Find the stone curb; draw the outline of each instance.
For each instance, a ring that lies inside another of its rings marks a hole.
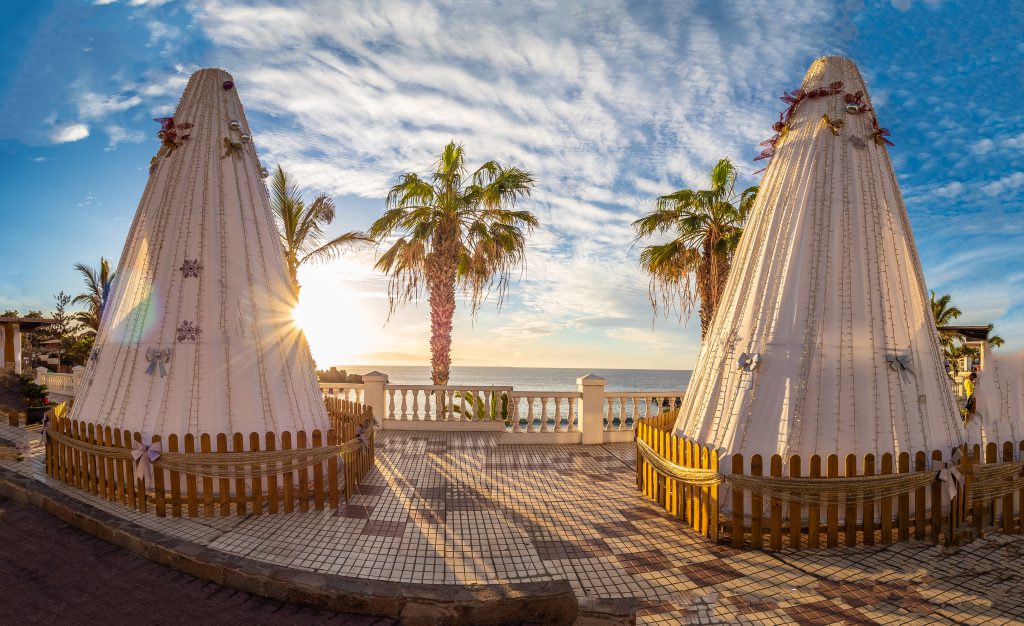
[[[215,583],[283,602],[308,605],[333,611],[394,618],[408,625],[459,624],[493,625],[529,623],[542,624],[634,624],[638,601],[630,598],[578,602],[567,580],[497,584],[457,585],[397,583],[317,573],[277,566],[230,554],[161,533],[121,518],[62,493],[43,483],[0,467],[0,495],[19,503],[35,506],[63,521],[114,545],[127,549],[152,561]]]

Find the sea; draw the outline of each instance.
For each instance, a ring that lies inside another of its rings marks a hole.
[[[606,391],[685,391],[693,370],[629,369],[501,367],[466,367],[454,366],[451,371],[449,385],[482,386],[491,385],[510,386],[517,390],[542,391],[575,391],[577,387],[576,381],[578,377],[593,374],[607,379]],[[431,384],[431,371],[429,366],[351,365],[337,367],[349,373],[362,374],[375,370],[387,374],[391,384]]]

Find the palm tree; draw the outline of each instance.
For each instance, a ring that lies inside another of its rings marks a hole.
[[[655,211],[632,223],[637,234],[634,243],[654,234],[672,233],[675,237],[668,242],[644,247],[640,255],[640,267],[651,276],[649,291],[652,306],[656,315],[659,300],[664,301],[666,311],[677,307],[681,317],[690,315],[696,302],[700,301],[699,314],[702,338],[706,335],[724,288],[735,250],[743,230],[743,225],[756,196],[758,186],[749,187],[740,192],[736,192],[737,169],[728,159],[721,159],[710,171],[711,188],[704,190],[683,189],[658,198]]]
[[[74,267],[83,277],[86,288],[85,292],[77,295],[71,300],[72,304],[86,304],[86,310],[76,313],[74,318],[93,332],[98,332],[104,309],[108,300],[115,273],[111,268],[110,262],[102,256],[98,270],[81,263],[76,263]]]
[[[1001,336],[995,335],[990,335],[988,338],[988,342],[991,347],[996,348],[1003,346],[1005,344],[1005,340]],[[990,323],[989,322],[988,328],[990,334],[994,329],[994,324]]]
[[[962,315],[962,311],[957,307],[951,305],[951,294],[944,294],[937,299],[934,290],[930,290],[930,304],[936,326],[947,326],[954,320]],[[950,331],[940,331],[940,342],[942,346],[948,350],[957,334]]]
[[[297,279],[298,268],[308,262],[319,262],[333,259],[344,249],[358,243],[370,241],[362,233],[350,231],[324,242],[325,228],[331,224],[335,216],[335,207],[331,198],[325,194],[318,194],[307,207],[297,184],[289,177],[279,164],[271,183],[271,206],[278,224],[285,258],[289,271],[294,293],[297,299],[301,287]]]
[[[513,210],[518,200],[529,196],[535,181],[529,172],[492,161],[483,164],[467,178],[463,146],[452,141],[443,149],[428,180],[410,172],[403,174],[388,193],[385,213],[370,226],[369,235],[379,242],[396,233],[399,237],[382,255],[376,264],[377,268],[391,275],[389,290],[391,308],[418,299],[425,281],[431,316],[431,362],[433,384],[446,385],[450,375],[452,322],[456,306],[455,289],[460,285],[469,297],[472,314],[476,316],[482,300],[495,288],[501,308],[512,271],[524,262],[526,239],[523,230],[530,232],[539,224],[537,218],[528,211]]]

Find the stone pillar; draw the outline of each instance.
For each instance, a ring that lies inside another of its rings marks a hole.
[[[20,375],[22,372],[22,339],[19,324],[14,324],[13,327],[13,338],[12,336],[14,355],[14,370],[15,374]]]
[[[75,365],[77,366],[72,367],[73,385],[71,395],[75,395],[81,384],[84,374],[86,367],[79,365]]]
[[[583,395],[578,405],[579,427],[582,433],[582,445],[604,443],[604,427],[603,422],[604,414],[604,393],[607,380],[599,376],[591,374],[577,378],[578,391]]]
[[[363,398],[363,403],[370,406],[376,423],[382,427],[386,416],[386,392],[385,388],[388,383],[388,376],[378,371],[373,371],[362,376],[364,393]]]
[[[50,371],[45,367],[40,366],[35,368],[36,374],[35,378],[35,382],[42,382],[43,378]]]

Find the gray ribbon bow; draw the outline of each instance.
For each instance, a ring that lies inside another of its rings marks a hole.
[[[147,487],[153,483],[153,468],[152,463],[161,457],[162,447],[161,442],[156,442],[149,444],[142,444],[141,442],[133,440],[133,446],[132,455],[134,462],[134,475],[136,480],[142,479]]]
[[[936,478],[944,483],[946,494],[951,502],[957,494],[959,486],[964,485],[964,478],[958,467],[962,457],[961,451],[958,447],[952,454],[950,461],[941,463],[939,471]]]
[[[753,372],[758,369],[762,359],[760,353],[753,353],[749,355],[744,352],[739,356],[737,364],[738,368],[739,369],[744,371]]]
[[[911,366],[912,360],[912,356],[909,354],[903,354],[899,355],[886,355],[886,361],[888,362],[891,369],[898,372],[902,375],[909,373],[910,374],[914,373]]]
[[[153,376],[159,368],[160,377],[165,377],[167,374],[165,364],[169,363],[171,352],[170,348],[166,348],[161,350],[156,350],[150,347],[146,353],[146,358],[149,364],[146,370],[147,374]]]

